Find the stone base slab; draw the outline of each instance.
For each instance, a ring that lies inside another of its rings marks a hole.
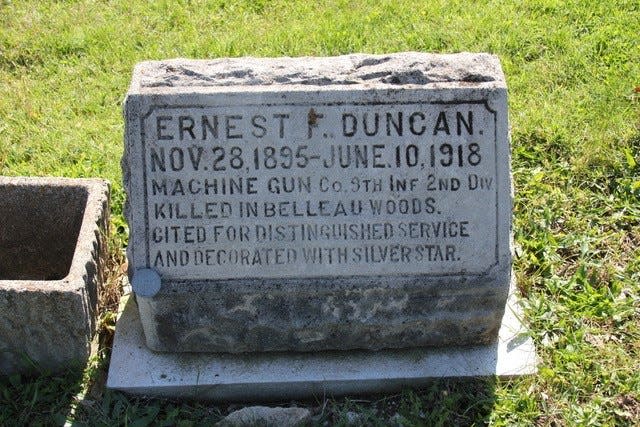
[[[122,311],[117,323],[108,378],[107,387],[138,395],[220,401],[262,401],[386,392],[394,391],[406,387],[418,387],[427,383],[433,378],[495,376],[510,377],[537,373],[537,357],[532,339],[527,336],[522,321],[522,312],[512,289],[497,343],[484,346],[372,351],[342,351],[307,353],[257,353],[243,355],[188,353],[156,353],[146,348],[135,300],[127,296],[123,298]]]

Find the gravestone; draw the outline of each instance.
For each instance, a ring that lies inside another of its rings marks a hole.
[[[129,266],[147,343],[152,350],[202,352],[305,351],[336,349],[372,349],[489,343],[496,339],[509,289],[511,269],[511,208],[506,86],[497,57],[485,54],[437,55],[408,53],[380,56],[354,55],[331,58],[227,59],[208,61],[180,60],[139,63],[126,100],[126,152],[123,164],[128,198],[127,214],[130,225]]]
[[[511,273],[511,185],[506,83],[497,58],[488,54],[450,54],[401,53],[386,55],[351,55],[327,58],[255,58],[149,61],[137,65],[125,103],[126,141],[122,166],[128,199],[125,210],[130,226],[129,275],[136,299],[127,303],[117,327],[108,386],[136,393],[221,399],[274,399],[328,393],[376,392],[416,384],[432,376],[516,375],[535,372],[535,353],[531,340],[523,338]]]

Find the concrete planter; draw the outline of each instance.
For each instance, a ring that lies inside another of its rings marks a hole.
[[[106,236],[109,214],[109,183],[103,180],[86,179],[0,177],[0,375],[44,369],[52,371],[59,371],[75,364],[85,363],[90,354],[91,341],[96,328],[98,293],[103,279],[107,253]]]

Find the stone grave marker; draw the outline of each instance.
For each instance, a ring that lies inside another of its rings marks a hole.
[[[506,84],[497,57],[486,54],[452,54],[401,53],[386,55],[352,55],[329,58],[232,59],[148,61],[137,65],[125,106],[126,138],[123,172],[128,198],[126,213],[130,226],[129,273],[147,346],[154,351],[224,353],[402,349],[496,344],[511,283],[511,192]]]

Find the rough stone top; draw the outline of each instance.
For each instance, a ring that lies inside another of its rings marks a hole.
[[[236,88],[244,86],[287,86],[300,85],[315,89],[338,86],[395,87],[402,85],[424,86],[443,84],[453,84],[465,86],[504,87],[505,82],[498,57],[487,53],[434,54],[414,52],[381,55],[355,54],[332,57],[304,57],[258,58],[252,57],[212,59],[208,60],[177,59],[141,62],[136,66],[129,93],[164,92],[205,89],[228,87]]]

